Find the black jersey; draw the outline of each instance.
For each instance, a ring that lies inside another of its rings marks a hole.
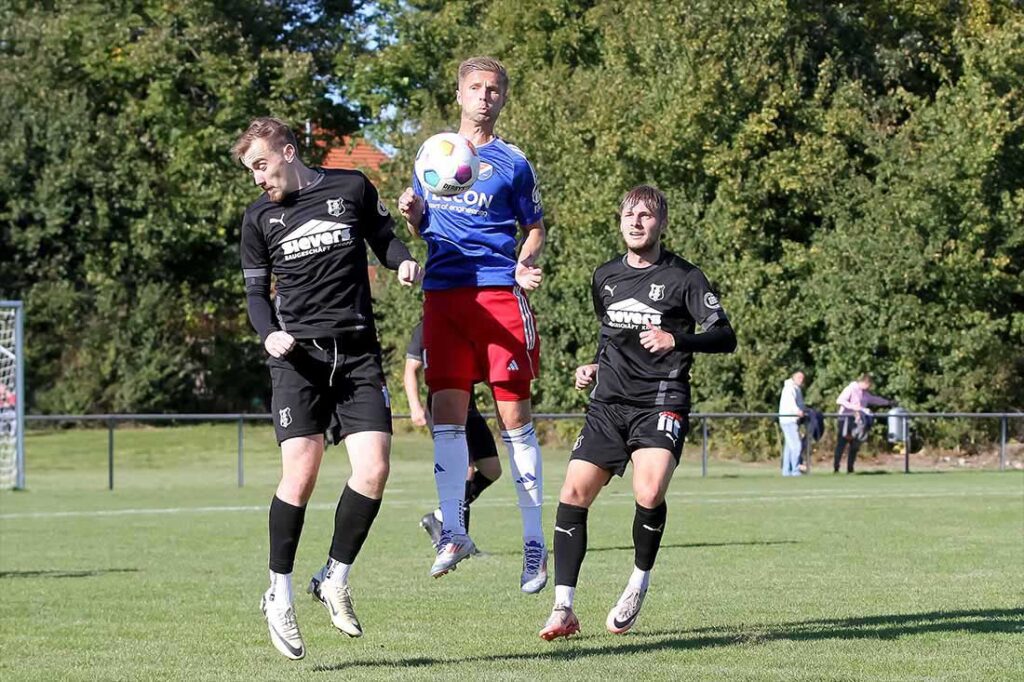
[[[649,323],[675,335],[680,333],[693,334],[698,324],[705,331],[717,324],[728,324],[727,318],[705,275],[694,265],[663,248],[657,263],[645,268],[635,268],[627,264],[625,254],[606,263],[595,271],[592,282],[592,295],[596,314],[601,321],[600,341],[597,359],[598,374],[591,398],[598,401],[643,406],[670,406],[688,410],[690,405],[689,374],[693,359],[693,352],[677,349],[653,354],[641,345],[639,337]]]
[[[280,203],[271,201],[266,193],[246,210],[241,232],[241,263],[251,301],[253,291],[268,291],[270,273],[276,277],[276,296],[273,309],[277,329],[286,331],[296,338],[316,338],[336,335],[345,330],[360,329],[375,331],[367,269],[367,242],[384,266],[394,269],[404,260],[410,258],[407,248],[395,237],[392,218],[373,185],[360,171],[321,169],[319,178],[310,185],[289,195]],[[261,322],[250,303],[250,317],[263,338],[274,330],[275,321]]]

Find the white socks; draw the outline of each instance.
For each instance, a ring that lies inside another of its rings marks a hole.
[[[348,577],[353,564],[344,564],[329,557],[327,563],[327,569],[325,577],[325,581],[329,580],[343,585],[348,583]]]
[[[458,534],[466,534],[463,512],[466,474],[469,464],[468,448],[464,426],[449,424],[435,424],[433,428],[435,481],[440,502],[443,529]]]
[[[519,428],[501,432],[508,451],[511,474],[513,478],[522,518],[524,540],[530,538],[540,538],[543,544],[544,533],[542,522],[542,512],[543,486],[541,453],[532,422]]]
[[[629,579],[628,584],[630,587],[641,590],[645,590],[649,587],[651,571],[649,570],[645,571],[635,567]]]
[[[560,585],[555,585],[555,607],[567,607],[572,608],[574,599],[575,587]]]
[[[270,583],[271,591],[275,598],[275,601],[281,609],[293,603],[292,582],[292,573],[283,574],[270,571]]]

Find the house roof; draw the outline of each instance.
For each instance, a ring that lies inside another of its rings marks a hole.
[[[379,174],[381,165],[388,160],[388,156],[376,146],[362,138],[354,138],[350,136],[343,136],[340,140],[336,140],[330,147],[322,163],[323,168],[356,168],[369,171],[373,174]],[[324,142],[320,144],[328,145],[329,143]]]

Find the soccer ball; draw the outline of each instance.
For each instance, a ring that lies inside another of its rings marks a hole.
[[[439,133],[426,140],[419,149],[414,166],[416,175],[425,189],[435,194],[443,196],[451,196],[463,193],[471,187],[478,178],[479,166],[479,157],[473,144],[467,138],[455,133]]]

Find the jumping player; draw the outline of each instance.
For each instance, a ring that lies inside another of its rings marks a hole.
[[[547,641],[579,632],[580,626],[573,609],[574,593],[587,546],[587,519],[590,506],[613,475],[621,475],[631,460],[636,506],[632,532],[635,551],[634,568],[623,594],[607,616],[606,627],[615,634],[626,633],[635,623],[648,588],[650,575],[664,532],[667,513],[665,495],[687,434],[690,403],[689,374],[695,352],[726,353],[734,351],[737,340],[716,295],[701,270],[660,246],[667,225],[668,207],[665,196],[656,188],[641,185],[627,192],[620,205],[620,229],[628,251],[596,269],[592,281],[592,296],[597,317],[602,321],[596,362],[576,369],[575,386],[580,390],[594,383],[585,423],[573,449],[561,493],[554,530],[555,574],[555,606],[539,636]],[[693,333],[699,324],[704,333]]]
[[[466,475],[464,520],[468,533],[471,505],[481,493],[501,476],[501,466],[494,439],[485,419],[477,408],[475,400],[471,397],[466,423],[466,434],[470,464]],[[422,321],[415,326],[407,347],[403,382],[410,409],[412,422],[419,427],[432,422],[429,409],[431,397],[428,393],[426,408],[420,401],[419,375],[423,365]],[[439,508],[421,517],[420,526],[427,532],[436,551],[442,532],[442,513]]]
[[[278,118],[256,118],[232,147],[232,155],[248,169],[264,194],[246,209],[241,230],[241,258],[250,319],[266,350],[273,388],[272,411],[282,458],[282,476],[270,507],[270,586],[260,602],[274,646],[289,659],[301,659],[306,651],[293,609],[292,572],[307,503],[313,491],[323,455],[325,436],[334,444],[344,440],[353,471],[337,504],[334,533],[325,566],[311,579],[308,591],[329,610],[333,626],[351,637],[363,634],[353,608],[347,576],[378,512],[388,474],[392,427],[390,407],[371,305],[365,241],[385,266],[396,271],[402,284],[411,285],[422,277],[420,268],[394,234],[392,218],[372,183],[358,171],[308,168],[298,156],[296,139],[290,129]],[[276,301],[270,302],[271,275],[276,278]]]
[[[459,66],[456,97],[462,111],[459,132],[477,147],[481,160],[479,178],[468,192],[454,197],[441,197],[425,191],[416,178],[399,199],[399,208],[411,231],[427,241],[424,314],[425,378],[433,396],[435,474],[443,520],[441,544],[429,573],[436,577],[446,574],[475,549],[463,523],[464,475],[468,465],[466,419],[473,381],[483,380],[492,388],[523,522],[524,559],[520,585],[523,592],[536,593],[547,583],[547,556],[541,516],[542,478],[540,451],[532,422],[530,386],[538,371],[539,345],[536,322],[525,293],[538,287],[543,275],[537,264],[545,239],[541,200],[533,168],[521,151],[496,135],[494,128],[507,96],[508,80],[505,68],[496,59],[480,57],[467,60]],[[517,258],[517,226],[523,235]]]

